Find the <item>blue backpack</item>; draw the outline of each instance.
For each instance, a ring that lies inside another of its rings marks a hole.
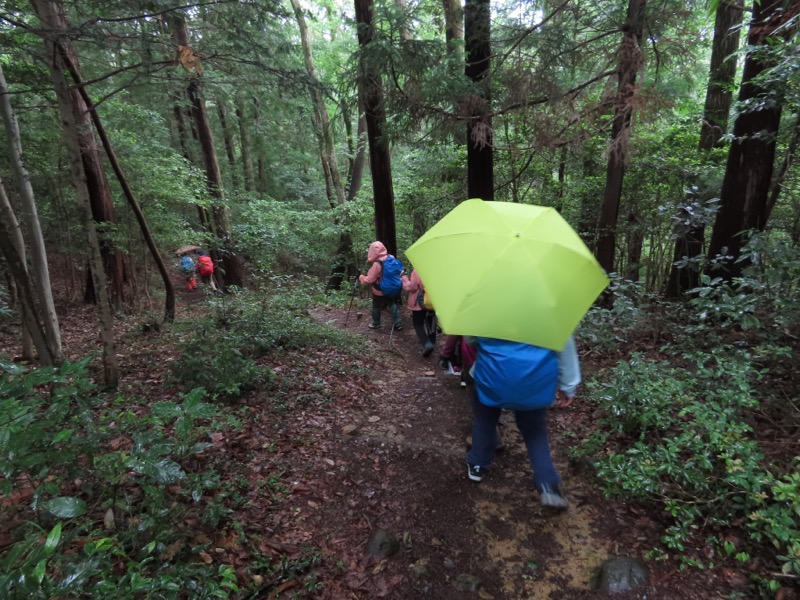
[[[399,297],[402,289],[401,274],[403,271],[403,266],[401,262],[393,256],[389,255],[382,263],[382,271],[381,280],[378,288],[387,298],[395,298]]]
[[[180,261],[180,266],[183,273],[187,275],[192,274],[195,270],[195,264],[191,257],[187,256],[183,256]]]

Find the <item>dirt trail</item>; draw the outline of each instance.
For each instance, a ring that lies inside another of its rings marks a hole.
[[[592,590],[592,576],[605,559],[614,555],[640,556],[626,544],[640,546],[642,531],[653,524],[645,519],[636,530],[626,531],[618,515],[625,507],[606,503],[590,483],[571,473],[567,458],[568,441],[582,435],[578,407],[551,412],[550,424],[552,449],[572,507],[558,515],[542,508],[532,487],[528,458],[510,412],[500,419],[507,450],[498,454],[488,476],[479,484],[466,477],[465,452],[471,425],[470,405],[457,377],[445,375],[437,365],[437,352],[425,360],[408,318],[405,330],[391,334],[386,328],[375,332],[368,330],[366,316],[328,308],[313,315],[322,321],[356,332],[367,336],[374,367],[373,380],[381,389],[358,422],[359,432],[350,445],[357,455],[367,450],[375,457],[372,465],[348,464],[348,479],[358,482],[363,489],[380,489],[382,511],[365,510],[370,528],[384,528],[405,542],[400,552],[379,568],[387,573],[391,586],[379,595],[394,598],[430,597],[444,600],[469,597],[499,600],[605,597]],[[629,597],[680,598],[684,595],[673,588],[659,593],[652,587]]]

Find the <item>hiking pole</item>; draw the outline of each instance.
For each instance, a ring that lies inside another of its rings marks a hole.
[[[344,326],[346,329],[355,297],[359,287],[359,281],[358,276],[360,275],[360,271],[357,271],[356,277],[347,313],[346,319],[344,323]]]

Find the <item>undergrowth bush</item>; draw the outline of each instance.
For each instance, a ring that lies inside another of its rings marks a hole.
[[[705,353],[691,353],[670,362],[649,359],[637,354],[619,363],[602,383],[593,383],[593,397],[605,415],[595,431],[575,453],[598,456],[597,473],[606,494],[636,500],[660,502],[671,521],[661,540],[668,552],[677,552],[684,563],[703,566],[685,552],[689,546],[716,545],[720,553],[746,563],[760,543],[767,542],[777,550],[773,558],[785,574],[800,575],[798,517],[800,513],[800,477],[770,472],[746,421],[747,411],[759,405],[754,387],[764,372],[755,366],[753,353],[726,345]],[[739,547],[729,541],[720,544],[719,532],[745,524],[749,536]]]
[[[172,377],[187,389],[202,385],[211,395],[227,398],[236,398],[244,391],[269,382],[273,376],[271,369],[258,363],[259,358],[287,350],[300,350],[306,347],[356,349],[359,343],[345,332],[320,322],[309,315],[309,310],[322,300],[318,284],[308,279],[275,276],[269,279],[259,292],[240,291],[211,299],[207,316],[190,324],[191,332],[181,348],[181,357],[172,364]]]
[[[212,501],[206,494],[218,486],[218,477],[210,470],[185,471],[182,462],[206,450],[218,408],[203,401],[204,390],[194,390],[177,400],[151,403],[128,398],[104,399],[97,394],[87,372],[87,361],[27,371],[12,363],[0,362],[0,493],[14,500],[0,504],[0,515],[15,541],[0,556],[0,598],[180,598],[226,598],[239,590],[232,567],[201,561],[207,543],[185,544],[186,533],[179,526],[191,513],[202,522]]]
[[[592,307],[582,321],[579,332],[581,341],[594,350],[613,350],[626,342],[626,337],[640,321],[642,315],[641,306],[643,299],[642,287],[639,283],[623,279],[613,274],[606,293],[610,296],[609,308],[603,305],[596,305]]]

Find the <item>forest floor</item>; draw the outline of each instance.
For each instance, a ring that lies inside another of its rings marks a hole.
[[[646,561],[650,582],[634,592],[614,596],[623,599],[676,600],[751,596],[746,577],[730,568],[680,571],[676,560],[648,561],[646,551],[658,545],[663,525],[663,510],[604,498],[592,480],[568,461],[569,447],[588,436],[596,419],[591,406],[579,399],[569,408],[550,411],[551,446],[571,507],[557,514],[543,509],[533,488],[527,455],[510,413],[501,420],[506,446],[481,484],[468,480],[464,454],[471,426],[470,405],[457,377],[448,376],[437,366],[437,352],[424,359],[406,311],[403,331],[368,330],[368,311],[326,306],[310,311],[314,319],[365,337],[368,351],[357,359],[328,349],[282,354],[267,360],[277,379],[267,387],[247,393],[240,401],[241,427],[212,435],[214,461],[224,466],[227,498],[236,500],[228,522],[239,522],[250,544],[233,528],[208,533],[216,550],[210,560],[235,566],[244,584],[263,588],[248,598],[411,599],[461,600],[582,599],[607,597],[592,587],[599,566],[609,557],[630,556]],[[169,385],[166,365],[177,357],[168,335],[136,333],[133,319],[121,322],[117,349],[122,371],[120,393],[141,395],[152,400],[175,397],[178,391]],[[59,307],[65,347],[74,359],[97,347],[92,309],[75,301]],[[381,529],[396,541],[396,551],[386,559],[367,556],[368,539]],[[198,317],[203,291],[187,292],[180,285],[179,318]],[[259,577],[254,560],[286,565],[276,585],[274,566]],[[0,351],[14,351],[8,330],[0,333]],[[583,357],[584,377],[604,367]]]

